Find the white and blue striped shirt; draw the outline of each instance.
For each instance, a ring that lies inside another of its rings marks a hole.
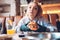
[[[35,19],[32,21],[35,21],[40,25],[50,29],[51,32],[55,31],[53,30],[58,28],[54,27],[56,26],[51,25],[48,21],[41,17],[39,20]],[[21,19],[16,27],[16,31],[19,32],[20,31],[20,27],[25,24],[27,24],[30,20],[28,16],[26,16]]]

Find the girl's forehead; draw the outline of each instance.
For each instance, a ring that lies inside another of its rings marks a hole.
[[[28,5],[31,6],[37,6],[37,4],[32,2]]]

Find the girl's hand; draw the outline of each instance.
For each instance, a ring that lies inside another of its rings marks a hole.
[[[38,29],[38,26],[36,22],[31,22],[28,24],[28,28],[30,28],[30,30],[34,30],[34,31]]]

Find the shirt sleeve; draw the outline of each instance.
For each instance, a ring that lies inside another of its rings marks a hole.
[[[15,28],[16,32],[20,32],[20,29],[21,25],[25,24],[23,23],[23,19],[21,20],[20,20]]]
[[[52,32],[56,30],[57,30],[56,26],[52,25],[49,21],[45,20],[44,21],[44,26],[48,28],[48,30],[49,28],[51,32],[52,30]]]

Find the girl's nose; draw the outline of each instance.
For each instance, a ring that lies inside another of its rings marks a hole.
[[[30,10],[32,13],[33,9],[33,8],[31,8]]]

